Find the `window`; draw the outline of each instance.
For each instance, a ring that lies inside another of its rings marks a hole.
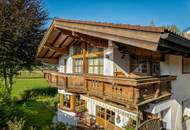
[[[78,106],[86,105],[85,104],[85,100],[80,99],[80,96],[76,96],[76,101],[75,105]]]
[[[155,76],[160,75],[160,63],[158,62],[153,61],[145,59],[139,59],[131,58],[131,72],[143,73],[143,74]]]
[[[182,64],[182,72],[185,73],[190,73],[190,58],[187,58],[183,57]]]
[[[97,116],[103,118],[101,119],[105,119],[105,108],[99,107],[101,106],[96,106],[96,114]]]
[[[102,48],[95,47],[88,45],[87,51],[90,53],[101,52],[103,52],[104,49]]]
[[[158,62],[152,62],[152,74],[153,76],[160,75],[160,63]]]
[[[68,95],[64,95],[64,99],[63,106],[66,108],[70,108],[70,96]]]
[[[83,69],[83,59],[81,58],[77,59],[74,59],[73,65],[73,69],[74,73],[82,73]]]
[[[113,124],[115,124],[115,112],[108,110],[106,110],[106,120]]]
[[[103,57],[91,57],[93,58],[88,58],[88,73],[91,74],[103,74]]]
[[[149,65],[147,60],[135,59],[131,59],[131,72],[147,73],[148,73],[148,69]]]
[[[81,44],[78,44],[74,45],[74,55],[78,55],[82,54],[83,50],[81,46]]]

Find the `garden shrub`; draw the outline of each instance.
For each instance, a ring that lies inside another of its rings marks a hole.
[[[67,127],[64,123],[60,122],[56,124],[56,130],[67,130]]]
[[[5,124],[10,120],[12,119],[13,111],[14,110],[10,107],[4,104],[3,106],[1,103],[0,108],[0,128],[2,128],[8,125]]]
[[[22,130],[24,126],[25,122],[22,118],[19,120],[17,120],[16,116],[13,121],[8,121],[7,123],[10,130]]]
[[[39,96],[52,96],[52,97],[56,95],[57,93],[57,88],[49,87],[47,88],[38,88],[29,90],[25,90],[23,94],[21,94],[21,99],[24,101],[26,101],[30,99],[35,98]]]

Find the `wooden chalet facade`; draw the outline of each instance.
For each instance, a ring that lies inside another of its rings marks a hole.
[[[168,61],[167,55],[178,55],[185,58],[190,56],[190,41],[174,33],[159,27],[151,27],[135,26],[120,24],[103,23],[84,21],[57,19],[55,19],[45,35],[39,47],[37,54],[37,59],[52,64],[58,64],[58,70],[56,71],[44,70],[44,78],[49,81],[52,85],[58,87],[58,92],[60,95],[60,102],[58,106],[58,120],[73,125],[77,125],[78,123],[83,121],[90,125],[96,125],[111,130],[118,130],[127,127],[137,128],[146,120],[158,119],[162,120],[161,112],[154,113],[150,110],[152,106],[156,107],[157,104],[170,100],[173,93],[172,88],[173,82],[176,82],[177,75],[168,73],[164,73],[167,68],[164,66]],[[170,127],[168,124],[164,126],[161,122],[161,127]],[[89,117],[90,121],[87,121],[86,117]]]

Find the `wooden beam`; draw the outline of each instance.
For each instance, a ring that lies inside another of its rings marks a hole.
[[[86,56],[87,50],[87,45],[84,41],[83,45],[84,43],[83,52],[83,73],[86,74],[87,72],[87,68],[88,70],[87,65],[87,60]]]
[[[102,39],[97,37],[95,37],[88,35],[80,33],[79,33],[72,31],[67,30],[57,27],[55,27],[65,35],[74,38],[72,39],[76,39],[80,41],[85,42],[88,44],[95,45],[93,46],[99,47],[103,47],[101,48],[105,47],[108,47],[108,43],[106,39]]]
[[[50,45],[44,45],[44,47],[50,49],[52,51],[56,51],[56,53],[68,53],[68,49],[66,48],[54,47]]]
[[[61,32],[58,33],[58,34],[50,45],[53,45],[58,39],[61,35]]]
[[[47,58],[37,58],[37,60],[47,63],[54,64],[58,64],[58,59],[49,58],[51,59]]]
[[[95,26],[85,25],[81,25],[74,23],[68,23],[60,22],[56,22],[55,27],[57,28],[61,28],[63,29],[72,31],[91,36],[96,37],[103,39],[108,39],[114,41],[120,42],[121,43],[139,47],[142,48],[150,50],[155,51],[157,50],[158,42],[159,42],[161,33],[155,33],[147,31],[140,31],[127,29],[114,28]]]

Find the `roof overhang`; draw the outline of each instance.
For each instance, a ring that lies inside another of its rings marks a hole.
[[[120,43],[141,48],[152,51],[157,51],[160,46],[167,48],[173,48],[173,43],[177,45],[174,49],[178,49],[179,50],[178,46],[190,48],[189,40],[181,38],[181,37],[162,28],[158,27],[143,26],[139,26],[120,24],[103,23],[95,22],[84,21],[74,20],[54,19],[51,25],[47,31],[44,37],[39,46],[37,54],[37,58],[45,62],[48,61],[48,62],[52,61],[54,63],[58,63],[58,57],[63,54],[68,54],[68,46],[77,42],[85,41],[85,42],[89,43],[93,42],[99,45],[103,46],[108,43],[107,41],[109,40]],[[159,42],[163,40],[165,42]]]

